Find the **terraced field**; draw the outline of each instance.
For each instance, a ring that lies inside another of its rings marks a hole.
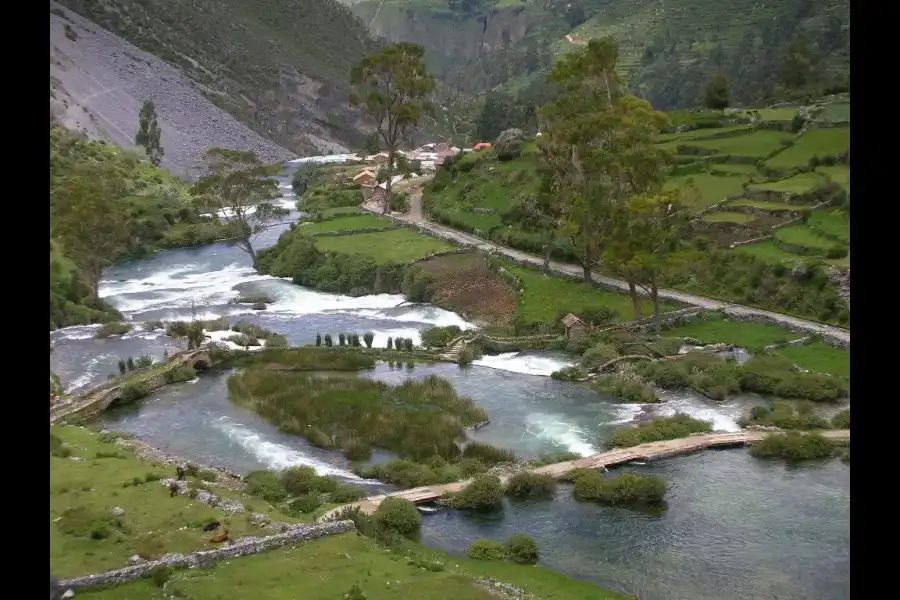
[[[824,128],[812,127],[798,137],[792,146],[772,157],[766,163],[767,168],[784,171],[808,165],[813,157],[823,158],[827,156],[838,157],[848,152],[850,143],[850,127],[840,127]]]

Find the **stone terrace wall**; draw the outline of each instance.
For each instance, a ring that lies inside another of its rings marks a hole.
[[[283,533],[259,538],[253,537],[243,538],[235,543],[215,550],[196,552],[189,555],[177,554],[168,555],[159,560],[146,562],[116,570],[64,580],[59,583],[61,590],[78,590],[112,586],[149,576],[155,571],[166,568],[178,569],[185,568],[212,568],[218,560],[235,558],[258,553],[290,544],[308,541],[318,538],[347,532],[355,529],[353,522],[348,520],[311,525],[299,525]]]

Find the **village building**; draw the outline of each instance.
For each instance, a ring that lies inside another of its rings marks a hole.
[[[352,180],[354,184],[362,186],[371,186],[375,184],[376,174],[370,170],[366,169],[361,172],[355,176]]]
[[[587,324],[582,319],[571,313],[570,313],[561,320],[565,328],[565,335],[567,339],[574,341],[581,341],[586,333],[587,331]]]

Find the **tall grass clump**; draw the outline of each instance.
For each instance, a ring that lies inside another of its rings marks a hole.
[[[848,408],[838,413],[832,418],[831,423],[832,427],[836,429],[850,429],[850,409]]]
[[[243,365],[253,365],[258,364],[276,366],[284,370],[297,371],[357,371],[375,368],[375,361],[372,357],[359,352],[349,350],[339,351],[326,351],[313,348],[266,348],[246,356],[242,356],[237,362]]]
[[[829,423],[814,413],[812,405],[807,401],[793,403],[789,401],[779,400],[772,402],[771,407],[761,406],[753,407],[745,418],[740,421],[743,426],[750,425],[772,426],[789,430],[804,430],[825,429],[829,428]]]
[[[542,475],[529,472],[519,472],[512,476],[508,481],[505,488],[505,495],[518,499],[541,498],[552,498],[556,489],[556,483],[554,479],[547,475]]]
[[[816,433],[803,434],[795,431],[769,435],[752,446],[750,450],[751,456],[762,459],[781,459],[791,462],[828,458],[834,453],[835,447],[834,442]]]
[[[132,324],[117,322],[107,323],[101,326],[94,335],[95,338],[100,339],[105,339],[115,335],[122,335],[128,332],[132,329]]]
[[[402,457],[420,461],[436,455],[446,460],[456,458],[460,452],[456,442],[465,439],[465,428],[487,420],[487,414],[470,399],[458,396],[449,382],[433,375],[421,381],[409,380],[395,387],[376,380],[348,377],[324,377],[260,368],[251,368],[228,379],[229,397],[237,403],[253,410],[285,432],[303,436],[320,447],[339,449],[344,448],[351,442],[363,443],[394,452]]]
[[[480,539],[475,542],[467,549],[466,554],[470,559],[489,561],[499,561],[504,560],[507,556],[507,550],[503,543],[487,539]]]
[[[392,530],[406,537],[411,536],[419,531],[421,524],[421,515],[412,502],[404,499],[393,497],[388,497],[380,503],[374,515],[375,522],[382,528]]]
[[[686,437],[694,433],[708,433],[712,431],[712,422],[699,420],[682,413],[673,416],[657,418],[630,428],[624,428],[617,430],[607,442],[610,447],[630,447],[645,443]]]
[[[576,500],[589,501],[612,506],[654,506],[663,503],[667,490],[667,484],[663,479],[657,476],[647,476],[634,473],[627,473],[614,477],[607,477],[595,472],[590,472],[576,478],[573,493]]]
[[[492,445],[478,442],[471,442],[465,446],[462,453],[462,457],[475,459],[486,465],[515,462],[517,456],[511,451],[493,446]]]
[[[498,476],[485,474],[475,478],[460,492],[448,498],[445,502],[449,507],[457,509],[488,510],[501,505],[503,500],[504,488]]]

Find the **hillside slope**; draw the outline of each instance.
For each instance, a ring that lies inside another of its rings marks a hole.
[[[330,0],[114,0],[60,0],[63,5],[179,69],[206,98],[266,138],[301,154],[316,154],[337,150],[337,146],[362,147],[370,130],[348,106],[346,84],[351,65],[378,47],[355,16],[346,8]]]
[[[165,153],[162,166],[177,173],[193,177],[201,170],[204,150],[216,146],[256,151],[267,162],[293,158],[294,153],[264,139],[204,98],[182,74],[164,62],[142,51],[75,14],[57,7],[50,15],[50,80],[51,108],[60,124],[122,147],[132,147],[138,128],[138,114],[144,100],[152,99],[157,107]]]

